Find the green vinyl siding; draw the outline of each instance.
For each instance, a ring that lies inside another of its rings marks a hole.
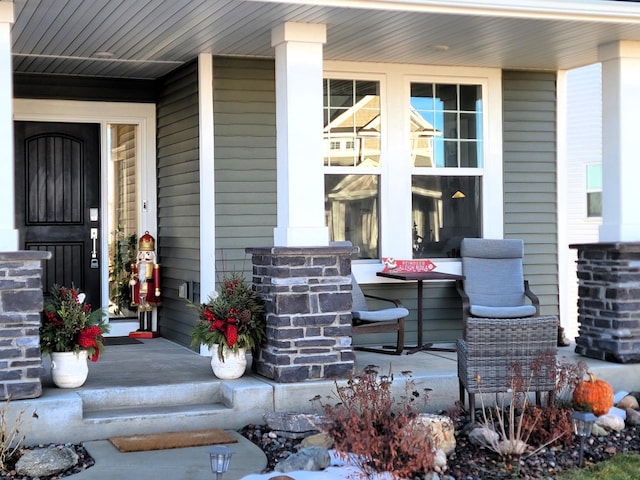
[[[550,72],[504,71],[503,76],[503,116],[504,230],[506,238],[522,238],[525,244],[525,276],[530,282],[532,290],[540,297],[542,314],[557,315],[559,311],[558,274],[557,216],[556,137],[557,133],[556,114],[556,73]]]
[[[192,62],[160,80],[158,85],[157,122],[158,233],[157,250],[161,266],[163,302],[158,311],[161,336],[189,346],[192,327],[195,321],[195,314],[188,308],[185,300],[178,297],[178,287],[184,282],[199,282],[200,243],[199,194],[199,128],[197,62]]]
[[[275,117],[275,63],[271,60],[216,57],[214,61],[214,120],[215,138],[214,145],[215,167],[216,235],[216,268],[219,273],[234,270],[251,273],[251,258],[245,254],[246,247],[267,247],[273,245],[273,231],[276,225],[276,140]]]

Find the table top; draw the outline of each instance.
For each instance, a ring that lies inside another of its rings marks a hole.
[[[414,280],[463,280],[465,277],[461,275],[442,272],[431,271],[427,272],[395,272],[390,271],[386,272],[377,272],[376,275],[382,277],[390,278],[409,281]]]

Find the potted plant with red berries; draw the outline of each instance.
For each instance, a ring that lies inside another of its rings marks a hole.
[[[241,273],[231,273],[225,275],[220,283],[219,291],[210,295],[207,302],[197,306],[199,313],[197,323],[192,332],[192,347],[198,347],[205,344],[212,352],[212,368],[214,373],[218,378],[227,379],[238,378],[243,375],[246,368],[246,351],[253,349],[258,346],[264,341],[266,334],[264,315],[264,303]]]
[[[62,388],[75,388],[84,384],[88,375],[88,369],[87,360],[97,361],[104,348],[103,335],[109,331],[109,326],[103,318],[103,313],[101,309],[93,310],[90,304],[85,303],[85,294],[80,292],[74,287],[69,287],[54,285],[50,290],[48,298],[45,303],[39,332],[41,353],[51,355],[51,369],[52,379],[55,385]]]

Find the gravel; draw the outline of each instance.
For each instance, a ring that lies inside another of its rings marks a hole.
[[[463,416],[456,424],[456,450],[448,459],[449,470],[447,474],[457,480],[551,479],[562,472],[578,468],[579,460],[579,441],[575,441],[573,447],[553,446],[547,447],[532,455],[517,457],[507,462],[496,454],[486,449],[470,444],[462,430],[463,425],[466,420]],[[635,426],[626,428],[620,432],[612,432],[605,436],[588,438],[585,443],[584,458],[584,465],[588,466],[608,459],[617,453],[640,453],[640,427]],[[276,435],[265,425],[247,425],[238,432],[261,448],[267,456],[268,464],[263,473],[272,472],[278,461],[296,452],[301,440],[292,440]]]

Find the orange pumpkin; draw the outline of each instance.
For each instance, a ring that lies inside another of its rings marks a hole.
[[[587,372],[589,379],[580,382],[576,387],[573,394],[573,399],[576,410],[591,411],[594,415],[599,416],[607,413],[614,403],[614,394],[612,386],[604,380],[596,379],[594,374]]]

